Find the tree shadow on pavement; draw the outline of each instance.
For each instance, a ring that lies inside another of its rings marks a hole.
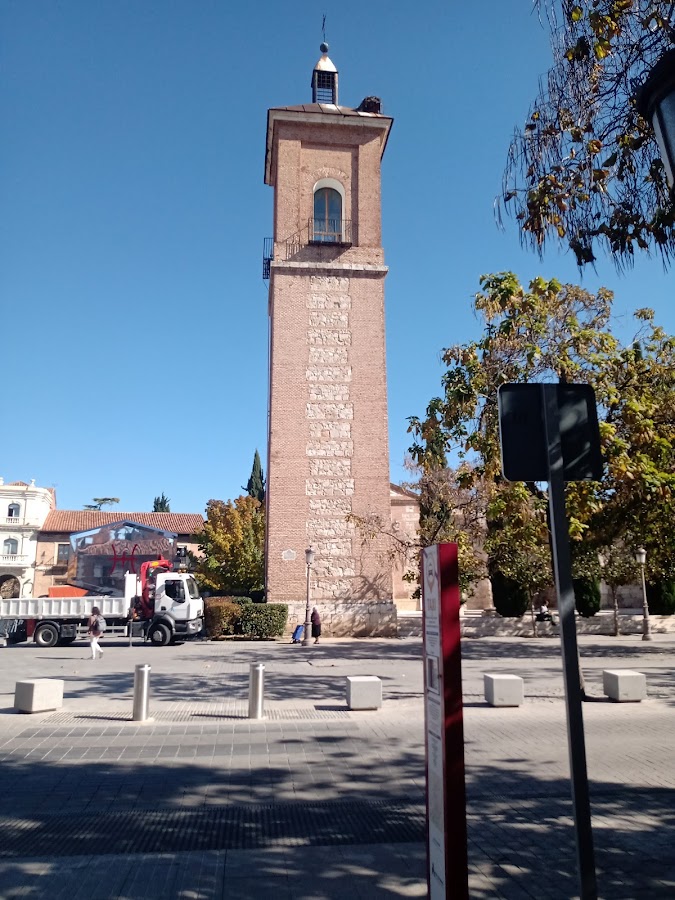
[[[54,883],[39,873],[66,870],[76,859],[111,857],[111,866],[164,853],[169,860],[182,853],[225,854],[224,871],[239,851],[257,851],[254,875],[284,896],[286,880],[304,869],[298,857],[283,856],[294,846],[326,849],[313,887],[319,896],[400,896],[402,883],[411,890],[424,882],[422,849],[424,837],[424,763],[421,731],[382,734],[331,723],[331,731],[284,733],[260,723],[251,731],[248,724],[201,725],[197,741],[184,725],[146,731],[143,727],[56,729],[44,723],[27,728],[36,753],[19,758],[4,750],[4,780],[0,803],[2,896],[53,897]],[[529,772],[526,751],[516,768],[495,763],[470,766],[467,771],[469,854],[472,898],[528,896],[566,899],[577,895],[569,780]],[[648,789],[596,781],[590,787],[600,891],[603,900],[675,897],[675,791],[670,788]],[[180,867],[183,895],[206,899],[220,895],[200,865]],[[418,847],[413,869],[394,865],[396,845]],[[147,893],[119,888],[118,898],[154,897],[157,885],[147,884]],[[339,848],[363,846],[363,864],[355,865]],[[200,749],[210,752],[201,765],[184,755]],[[170,883],[165,886],[165,896],[181,896]],[[55,760],[38,758],[52,745]]]

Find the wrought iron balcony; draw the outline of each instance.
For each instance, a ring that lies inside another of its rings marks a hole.
[[[263,271],[262,276],[265,281],[269,280],[270,276],[271,262],[274,257],[274,243],[273,238],[269,237],[264,239],[263,256]]]
[[[331,219],[319,219],[313,218],[308,220],[308,227],[307,231],[309,244],[335,244],[348,247],[352,245],[352,222],[341,218]]]
[[[294,259],[306,247],[329,247],[348,248],[352,246],[355,240],[356,223],[351,220],[339,219],[320,219],[310,218],[305,226],[279,244],[283,245],[281,250],[282,256],[286,261]],[[265,238],[263,250],[263,280],[270,280],[271,263],[274,259],[274,238]]]

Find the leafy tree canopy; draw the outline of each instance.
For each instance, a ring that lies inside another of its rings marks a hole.
[[[163,492],[162,494],[154,498],[153,507],[153,512],[170,512],[170,500]]]
[[[496,388],[505,382],[562,381],[590,383],[596,391],[605,471],[601,482],[573,482],[565,490],[576,577],[597,577],[597,551],[621,540],[631,553],[641,542],[647,548],[652,577],[667,577],[674,567],[675,551],[672,522],[675,480],[675,340],[654,324],[652,311],[645,309],[635,312],[637,332],[626,348],[611,331],[610,323],[613,295],[603,288],[594,295],[576,286],[537,278],[525,289],[511,272],[484,276],[474,306],[484,325],[480,339],[445,349],[443,357],[447,369],[443,377],[444,395],[431,400],[424,418],[412,417],[409,428],[417,438],[411,450],[414,458],[427,472],[443,465],[448,450],[464,462],[462,481],[465,490],[482,490],[487,528],[486,551],[501,572],[536,591],[538,575],[547,564],[546,492],[537,484],[508,484],[501,479]]]
[[[103,497],[101,498],[93,498],[91,504],[85,504],[83,509],[100,511],[105,506],[116,504],[120,502],[119,498],[109,497]]]
[[[265,480],[258,450],[256,449],[253,462],[251,474],[245,488],[248,495],[257,499],[261,504],[265,502]]]
[[[206,509],[206,520],[203,530],[194,536],[204,556],[196,560],[196,573],[201,584],[207,589],[225,594],[246,594],[252,591],[261,591],[264,586],[264,565],[265,519],[264,510],[259,501],[251,496],[240,496],[233,501],[209,500]]]
[[[675,251],[675,208],[669,194],[665,173],[651,127],[638,113],[635,97],[657,59],[675,43],[674,4],[661,0],[542,0],[550,22],[553,65],[542,81],[524,127],[516,130],[508,153],[499,208],[514,215],[521,229],[521,239],[541,252],[550,237],[567,245],[574,253],[579,267],[594,261],[599,247],[610,252],[619,268],[631,264],[635,251],[658,252],[666,263]]]

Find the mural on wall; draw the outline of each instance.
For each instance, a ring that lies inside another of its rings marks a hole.
[[[162,557],[172,562],[176,555],[177,534],[127,521],[121,521],[71,535],[70,542],[72,547],[68,564],[68,583],[88,590],[117,594],[124,594],[124,577],[126,573],[139,574],[142,562],[155,560]]]

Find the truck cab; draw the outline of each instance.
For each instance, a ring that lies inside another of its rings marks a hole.
[[[154,615],[148,630],[148,637],[153,643],[164,644],[177,637],[190,637],[200,632],[203,626],[204,604],[194,577],[188,573],[166,572],[157,575],[154,602]],[[170,632],[167,639],[167,628]]]

